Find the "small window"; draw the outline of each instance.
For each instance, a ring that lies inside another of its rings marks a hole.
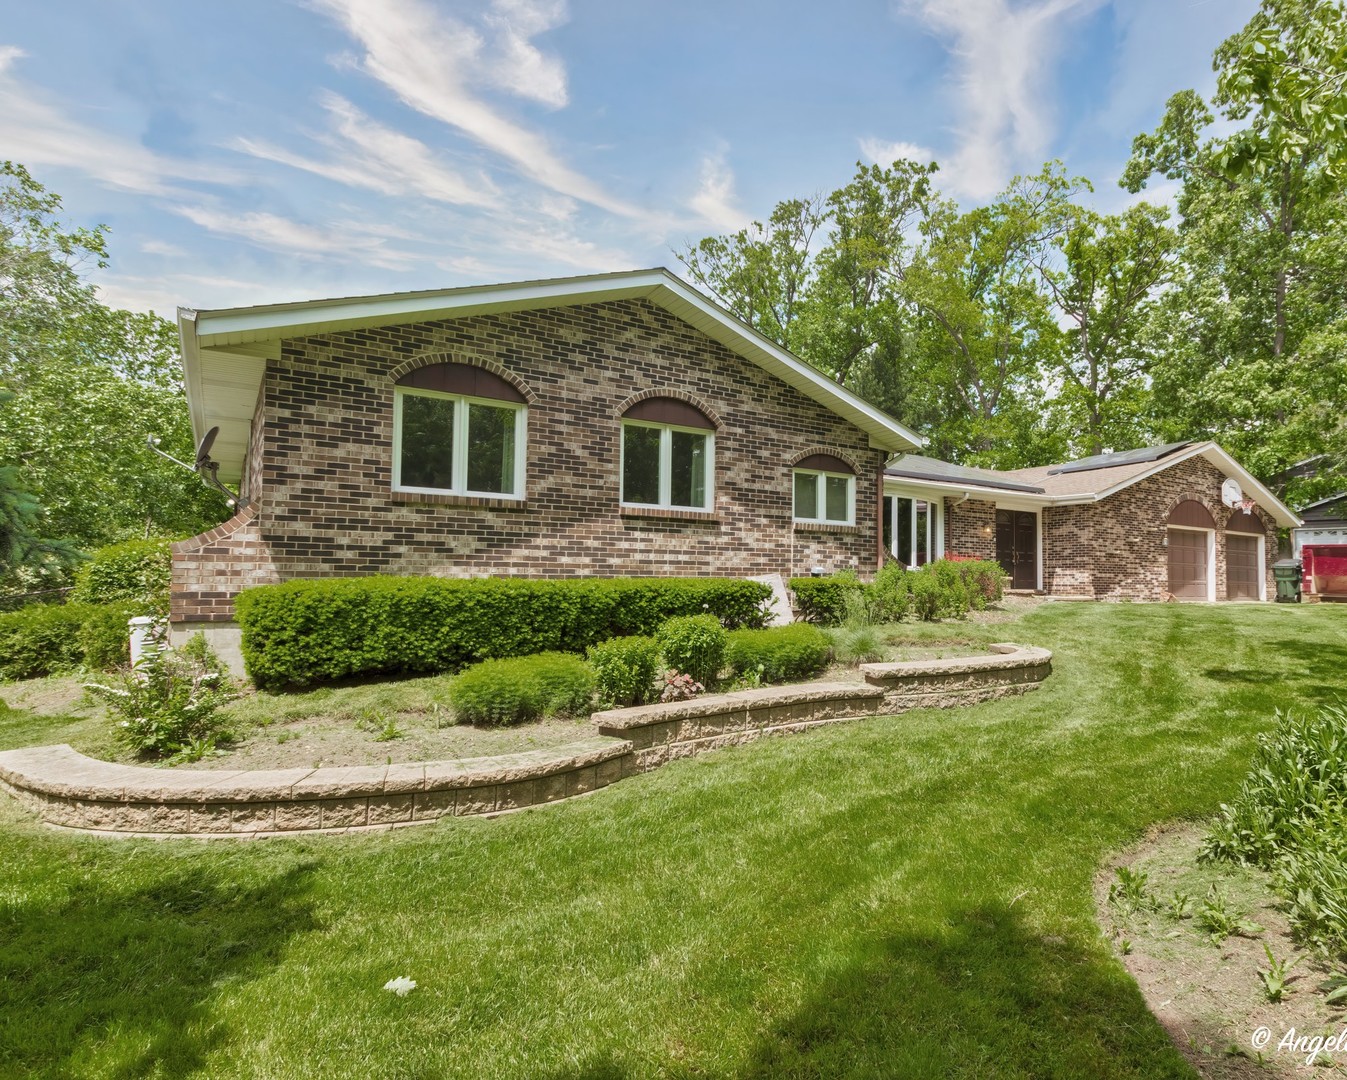
[[[518,402],[468,396],[400,385],[395,389],[393,486],[397,490],[511,498],[523,498],[526,406]]]
[[[854,524],[855,475],[798,469],[794,473],[794,519],[798,522],[818,522],[834,524]]]
[[[621,498],[622,504],[689,510],[710,510],[712,503],[714,436],[711,431],[625,418],[622,424]]]

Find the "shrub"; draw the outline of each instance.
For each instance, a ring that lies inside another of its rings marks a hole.
[[[84,605],[82,621],[78,634],[84,664],[89,668],[108,670],[128,665],[130,661],[129,639],[130,633],[129,622],[131,618],[147,614],[145,606],[137,601],[125,601],[117,603]]]
[[[661,651],[659,643],[653,637],[636,635],[611,639],[589,647],[587,656],[596,676],[597,693],[605,705],[622,707],[645,704],[651,701],[656,693],[655,683],[659,674]],[[754,633],[759,631],[736,631],[736,633]]]
[[[681,673],[674,669],[669,669],[662,673],[660,684],[660,702],[665,703],[692,699],[704,691],[705,687],[701,682],[695,681],[690,674]]]
[[[803,577],[790,579],[789,586],[795,597],[796,606],[805,621],[824,626],[834,626],[840,624],[845,616],[846,596],[851,593],[865,588],[853,573],[841,573],[825,577]]]
[[[691,676],[693,680],[704,685],[711,685],[717,681],[723,662],[726,643],[726,631],[714,615],[694,615],[673,618],[662,624],[656,635],[665,663],[677,671]]]
[[[830,659],[831,645],[827,633],[807,622],[772,628],[731,631],[726,638],[725,663],[737,676],[759,671],[762,682],[777,683],[809,678],[823,670]]]
[[[113,716],[118,718],[115,730],[120,739],[141,755],[168,756],[194,761],[211,749],[222,733],[217,710],[238,695],[202,636],[198,635],[180,651],[161,646],[149,647],[132,673],[107,683],[86,683],[86,688],[106,705]]]
[[[32,605],[13,612],[0,614],[0,677],[17,680],[39,677],[74,669],[83,661],[84,654],[80,639],[80,630],[87,613],[87,605],[70,603],[62,605]]]
[[[99,604],[128,601],[138,602],[146,609],[139,614],[167,615],[171,562],[169,541],[161,539],[127,541],[99,549],[78,569],[71,597],[72,601]]]
[[[526,723],[553,715],[579,715],[587,712],[595,686],[594,672],[584,660],[566,653],[546,652],[528,656],[484,661],[469,668],[453,679],[448,688],[449,700],[460,722],[481,725],[504,725]]]
[[[956,570],[968,593],[970,604],[973,610],[984,610],[989,604],[1002,600],[1007,574],[997,561],[950,554],[943,560]]]
[[[909,572],[898,562],[887,562],[876,575],[874,581],[867,591],[868,604],[873,621],[881,623],[898,622],[908,616],[912,610],[913,600],[908,582]]]
[[[732,627],[762,626],[771,588],[763,583],[725,578],[657,578],[534,580],[512,578],[459,580],[433,578],[372,576],[359,578],[306,580],[244,589],[235,603],[248,673],[260,687],[270,688],[366,674],[455,671],[474,661],[552,651],[583,653],[588,646],[616,637],[652,633],[671,617],[709,612]]]

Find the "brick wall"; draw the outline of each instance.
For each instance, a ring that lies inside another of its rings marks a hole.
[[[884,457],[864,432],[664,311],[644,301],[624,301],[329,334],[283,342],[280,361],[268,363],[247,465],[248,507],[221,528],[174,547],[173,621],[228,620],[234,594],[248,584],[304,577],[388,573],[454,576],[797,575],[816,567],[874,572],[879,549],[877,476]],[[474,363],[510,375],[530,396],[524,503],[392,492],[393,380],[416,365],[438,362]],[[714,509],[704,515],[619,508],[620,411],[624,403],[646,390],[690,399],[717,420]],[[855,464],[857,470],[855,527],[792,526],[791,463],[820,447]]]
[[[945,551],[951,554],[964,555],[987,559],[995,559],[995,520],[996,504],[991,501],[972,499],[961,501],[947,496],[944,501],[945,519]]]

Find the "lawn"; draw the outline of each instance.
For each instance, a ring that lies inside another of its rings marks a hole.
[[[111,841],[51,835],[5,800],[0,804],[0,1073],[37,1076],[482,1077],[759,1076],[1191,1076],[1093,922],[1092,879],[1103,860],[1159,821],[1208,815],[1239,786],[1256,732],[1268,726],[1273,708],[1328,701],[1347,690],[1347,607],[1045,604],[1015,623],[971,626],[962,637],[1043,644],[1056,652],[1055,674],[1037,693],[961,710],[915,712],[703,755],[564,804],[490,821],[461,819],[387,835],[241,843]],[[40,722],[4,726],[9,745],[41,741]],[[405,999],[380,989],[399,974],[419,983]],[[913,644],[929,644],[949,628],[919,628]]]

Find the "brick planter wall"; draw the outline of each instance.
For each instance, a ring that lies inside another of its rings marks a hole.
[[[245,487],[251,507],[221,529],[175,546],[171,620],[177,623],[230,619],[236,591],[251,583],[305,577],[387,573],[455,576],[796,575],[817,567],[874,572],[879,548],[877,478],[885,455],[850,423],[652,304],[634,300],[335,333],[285,341],[279,362],[269,361],[253,429]],[[410,369],[438,361],[472,364],[510,375],[529,397],[524,502],[394,493],[391,489],[394,380]],[[620,413],[624,404],[650,391],[692,401],[717,420],[714,509],[704,515],[619,508]],[[857,466],[855,526],[793,527],[791,464],[807,451],[821,448]]]

